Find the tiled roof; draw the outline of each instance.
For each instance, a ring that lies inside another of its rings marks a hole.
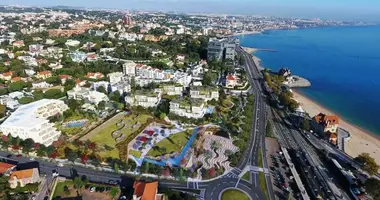
[[[4,174],[6,172],[11,168],[15,166],[15,165],[10,164],[6,163],[0,162],[0,174]]]
[[[158,182],[156,181],[157,182],[146,183],[135,181],[133,187],[135,191],[134,190],[134,195],[138,196],[136,197],[141,197],[141,200],[155,200],[156,195],[158,186]]]
[[[18,180],[19,179],[29,178],[33,176],[33,169],[25,169],[27,170],[13,171],[10,175],[10,179],[12,179],[13,180],[15,176]]]

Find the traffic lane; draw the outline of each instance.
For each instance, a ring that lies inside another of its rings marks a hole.
[[[216,182],[211,183],[206,190],[205,195],[205,199],[210,200],[219,200],[219,196],[222,195],[222,191],[229,188],[234,189],[238,180],[238,179],[225,178],[220,180]],[[243,181],[239,181],[237,188],[238,188],[246,192],[252,199],[256,199],[256,196],[259,197],[260,190],[256,189],[253,189],[251,184],[247,182]]]

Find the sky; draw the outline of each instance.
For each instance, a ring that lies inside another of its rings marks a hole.
[[[115,8],[164,11],[191,12],[198,12],[235,14],[256,15],[264,15],[288,17],[301,17],[310,18],[333,19],[349,20],[372,21],[380,22],[380,0],[0,0],[0,4],[5,5],[15,4],[20,5],[27,5],[50,6],[61,5],[94,8]]]

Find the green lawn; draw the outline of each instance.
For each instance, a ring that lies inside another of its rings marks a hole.
[[[125,134],[125,138],[132,133],[132,132],[137,131],[140,126],[136,126],[132,128],[131,126],[137,122],[141,125],[145,123],[152,116],[140,114],[137,118],[133,120],[134,114],[124,117],[124,115],[120,115],[120,116],[112,119],[103,124],[101,129],[96,130],[92,130],[97,132],[93,133],[89,133],[89,134],[93,134],[95,135],[90,138],[90,141],[96,142],[99,146],[103,146],[107,145],[115,149],[112,150],[103,152],[99,152],[100,157],[112,157],[117,158],[119,157],[119,153],[117,149],[115,147],[117,143],[115,139],[112,137],[111,133],[114,131],[119,129],[121,127],[119,127],[115,124],[121,120],[124,120],[125,125],[126,123],[126,128],[122,129],[121,133]]]
[[[259,148],[258,151],[257,155],[258,157],[258,167],[264,168],[263,167],[262,152],[261,148]]]
[[[242,179],[246,180],[246,181],[250,182],[250,175],[251,177],[250,171],[247,171],[242,177]]]
[[[73,185],[73,181],[71,180],[67,180],[63,182],[58,182],[56,188],[54,192],[53,198],[58,197],[56,196],[61,196],[61,197],[65,196],[64,187],[65,185],[69,187]]]
[[[132,150],[133,149],[129,150],[129,154],[135,156],[136,158],[140,158],[141,154],[141,152],[140,151]]]
[[[172,152],[177,152],[181,151],[181,150],[186,143],[190,137],[193,130],[188,130],[186,131],[177,133],[166,138],[157,143],[155,148],[153,148],[149,151],[147,155],[150,156],[154,157],[162,155],[171,153]]]
[[[269,196],[268,192],[265,178],[265,174],[263,172],[259,172],[259,183],[260,187],[264,194],[266,200],[269,200]]]
[[[39,184],[37,183],[33,184],[28,184],[23,187],[18,187],[14,189],[11,189],[10,192],[17,193],[22,193],[37,192],[38,190]]]
[[[249,197],[244,193],[238,190],[232,189],[230,189],[223,192],[222,197],[221,199],[224,200],[249,200]]]

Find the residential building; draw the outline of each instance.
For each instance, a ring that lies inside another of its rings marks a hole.
[[[36,81],[38,82],[33,82],[32,84],[32,88],[35,89],[40,89],[52,87],[53,85],[48,83],[45,81]]]
[[[180,98],[180,97],[171,101],[170,102],[170,112],[177,115],[186,117],[191,118],[202,118],[206,112],[207,110],[205,101],[203,99],[189,98]]]
[[[23,187],[28,184],[31,184],[41,182],[40,175],[39,177],[39,172],[38,168],[31,168],[33,169],[20,170],[16,171],[12,171],[10,174],[9,181],[8,181],[10,188],[17,188],[18,186]]]
[[[177,54],[176,56],[176,60],[180,62],[184,62],[185,60],[185,55],[181,54]]]
[[[86,76],[84,77],[90,79],[94,79],[96,80],[104,78],[104,74],[103,74],[99,72],[88,72]]]
[[[68,107],[64,102],[60,100],[50,99],[43,99],[24,105],[20,106],[17,110],[0,125],[0,130],[4,135],[10,134],[14,137],[18,137],[24,140],[28,138],[32,139],[37,143],[43,144],[48,146],[60,137],[60,132],[56,130],[54,124],[49,122],[48,117],[54,116],[58,114],[62,114]]]
[[[110,85],[111,84],[107,81],[96,81],[98,82],[93,82],[92,85],[93,90],[97,90],[98,87],[103,87],[107,92]]]
[[[114,84],[120,82],[124,76],[125,75],[121,72],[115,72],[107,74],[108,79],[109,77],[110,83],[110,84]]]
[[[65,44],[66,46],[75,47],[79,46],[80,42],[81,41],[76,40],[72,40],[71,39],[67,40]]]
[[[37,55],[43,50],[43,45],[37,44],[31,44],[33,45],[29,45],[29,52],[33,54],[34,55],[38,54]]]
[[[87,56],[87,61],[92,62],[93,61],[97,61],[98,59],[97,54],[95,53],[88,53]]]
[[[158,91],[150,90],[142,89],[144,90],[137,90],[133,96],[126,96],[125,99],[126,103],[127,103],[132,106],[141,106],[146,108],[149,107],[154,107],[158,105],[161,99],[161,95],[162,93]]]
[[[0,163],[0,175],[2,175],[9,174],[13,168],[17,166],[12,164],[1,162]]]
[[[14,72],[8,71],[10,72],[5,72],[1,74],[0,75],[0,79],[8,81],[11,80],[13,73]]]
[[[190,94],[191,98],[200,98],[205,100],[208,101],[213,99],[218,100],[219,98],[219,92],[217,87],[205,86],[191,86],[190,89]]]
[[[46,79],[52,76],[52,72],[50,71],[41,71],[40,73],[39,71],[35,77],[39,79]]]
[[[238,81],[238,77],[234,75],[230,75],[232,74],[226,76],[226,84],[225,84],[227,88],[233,88],[238,85],[239,85]]]
[[[68,98],[70,99],[83,100],[87,103],[89,103],[97,105],[102,101],[108,102],[109,100],[109,99],[106,94],[92,90],[88,89],[90,88],[81,87],[78,85],[71,90],[67,91]]]
[[[168,83],[162,83],[161,85],[160,83],[160,88],[157,90],[159,90],[164,94],[171,95],[169,96],[176,95],[182,95],[182,93],[184,90],[184,89],[183,85],[179,84],[172,83],[174,84]]]
[[[63,65],[58,62],[54,63],[50,63],[49,66],[52,70],[56,70],[64,68],[63,67]]]
[[[131,76],[135,76],[136,74],[136,66],[137,64],[131,61],[127,61],[127,62],[123,64],[123,74],[126,75]]]
[[[216,59],[217,61],[224,60],[230,60],[234,61],[235,57],[235,53],[237,44],[239,44],[239,43],[238,39],[234,38],[225,38],[219,39],[215,38],[211,38],[208,44],[208,60],[211,60]]]
[[[157,181],[149,183],[139,182],[141,181],[135,181],[133,185],[134,191],[133,196],[133,200],[164,200],[164,195],[162,194],[157,194],[158,190],[158,183]]]
[[[87,54],[83,52],[77,51],[69,54],[71,59],[72,59],[73,62],[82,62],[87,58]]]
[[[22,41],[16,41],[12,43],[12,46],[18,48],[24,47],[25,46],[24,41],[20,40]]]
[[[71,79],[72,79],[72,76],[70,75],[65,74],[61,74],[60,76],[59,74],[59,77],[61,81],[62,84],[65,84],[66,82],[66,80]]]
[[[329,133],[336,133],[338,129],[339,123],[339,117],[335,115],[328,115],[321,113],[317,114],[319,115],[314,116],[312,120],[312,124],[311,124],[314,131],[320,134]]]

